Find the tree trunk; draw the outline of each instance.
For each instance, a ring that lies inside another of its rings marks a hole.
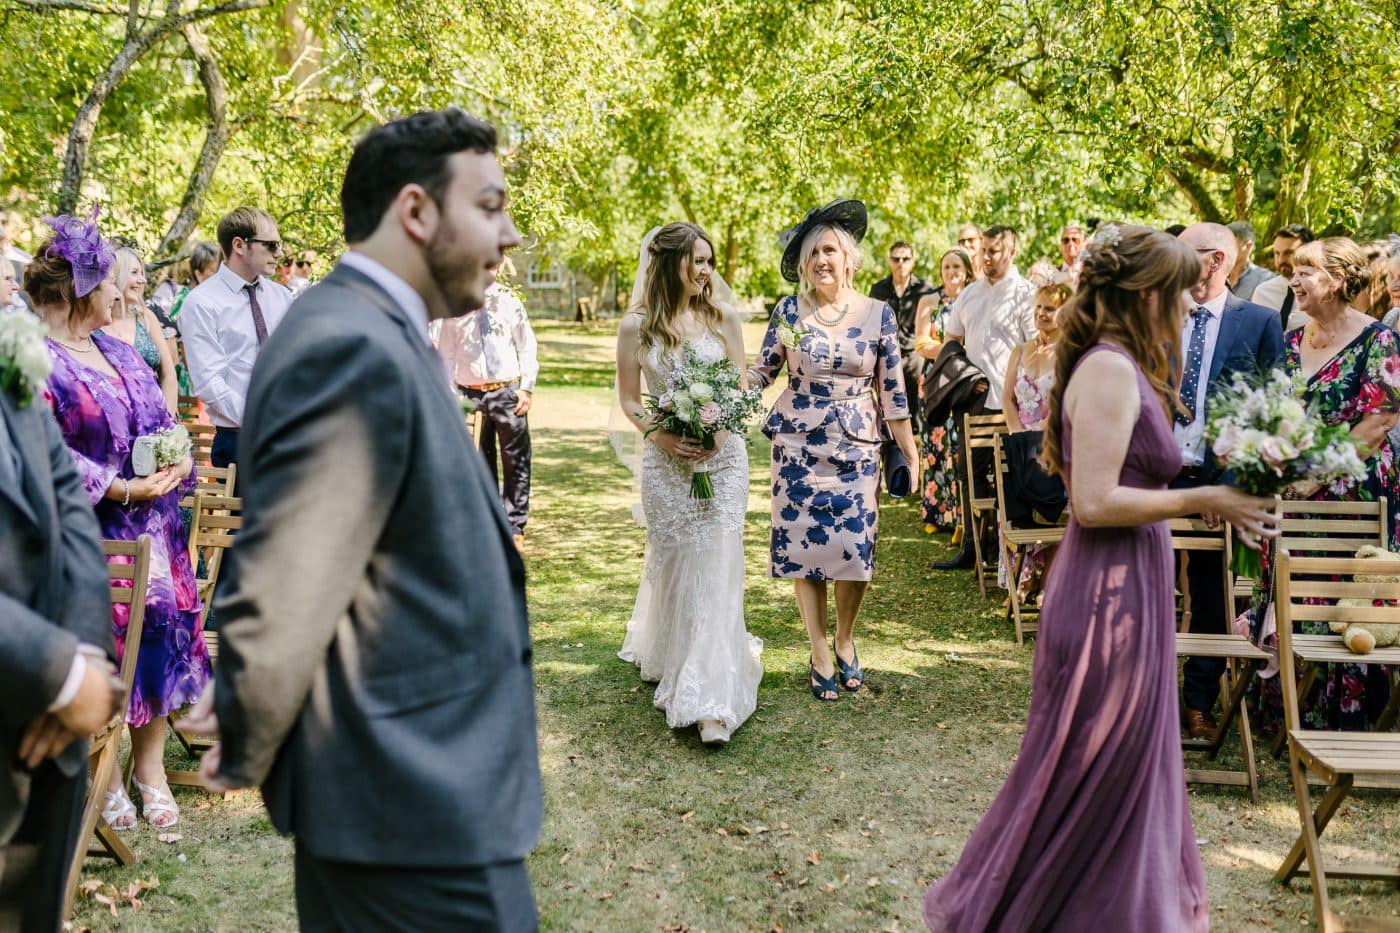
[[[1169,167],[1165,170],[1178,187],[1186,196],[1202,221],[1217,223],[1226,223],[1223,213],[1216,204],[1212,195],[1200,178],[1193,172],[1183,167],[1175,168]]]
[[[231,134],[231,129],[226,119],[227,85],[204,37],[192,23],[183,29],[183,35],[198,66],[200,79],[205,91],[207,118],[206,137],[183,197],[180,209],[156,251],[157,256],[164,257],[175,251],[186,241],[201,215],[206,193]]]
[[[317,84],[316,75],[319,65],[319,50],[314,47],[314,35],[304,19],[300,0],[289,0],[282,9],[281,21],[285,34],[276,51],[276,61],[279,66],[288,69],[292,85],[298,88]]]
[[[739,244],[734,234],[734,224],[732,220],[725,227],[723,276],[724,280],[732,285],[733,272],[737,265]]]

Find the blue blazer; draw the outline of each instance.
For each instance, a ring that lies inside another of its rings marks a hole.
[[[1285,350],[1284,337],[1278,313],[1264,306],[1245,301],[1227,292],[1207,385],[1207,406],[1211,397],[1220,387],[1228,384],[1235,373],[1248,375],[1282,365]],[[1202,472],[1202,485],[1216,483],[1223,471],[1216,461],[1213,451],[1207,444]]]

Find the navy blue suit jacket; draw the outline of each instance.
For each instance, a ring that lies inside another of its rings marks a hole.
[[[1227,292],[1208,380],[1207,407],[1211,397],[1220,387],[1228,384],[1235,373],[1251,374],[1281,365],[1285,350],[1284,337],[1278,313],[1264,306],[1245,301]],[[1207,444],[1202,471],[1202,485],[1218,482],[1222,469],[1216,461],[1213,451]]]

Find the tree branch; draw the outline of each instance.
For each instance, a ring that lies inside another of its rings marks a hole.
[[[206,193],[218,164],[231,136],[232,128],[227,121],[227,85],[205,38],[192,23],[183,28],[182,33],[198,68],[200,79],[205,91],[207,123],[205,140],[184,194],[179,211],[157,249],[157,255],[165,255],[179,246],[187,239],[201,215]]]
[[[83,12],[100,15],[124,15],[125,11],[118,7],[108,6],[82,0],[5,0],[5,5],[44,12],[65,10],[70,11]]]
[[[1219,208],[1210,192],[1199,178],[1188,169],[1166,166],[1166,172],[1191,202],[1198,215],[1203,221],[1217,223],[1226,223],[1223,213]]]

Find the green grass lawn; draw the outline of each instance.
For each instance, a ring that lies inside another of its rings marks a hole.
[[[547,930],[918,930],[921,890],[950,867],[1016,756],[1025,719],[1033,645],[1015,646],[996,599],[981,600],[970,574],[933,572],[927,563],[948,553],[944,541],[923,534],[914,502],[888,503],[881,516],[877,574],[856,632],[869,688],[836,704],[818,704],[806,690],[806,642],[788,584],[767,578],[767,449],[761,434],[752,435],[746,607],[749,628],[766,643],[758,710],[721,751],[701,746],[693,729],[672,733],[632,666],[616,658],[642,566],[643,533],[630,519],[631,478],[612,456],[604,435],[612,377],[609,328],[552,324],[539,327],[545,371],[534,409],[535,491],[527,544],[546,805],[545,829],[529,864]],[[94,900],[80,901],[77,922],[94,929],[279,930],[294,926],[289,844],[274,835],[254,791],[221,800],[181,789],[181,840],[162,844],[144,823],[128,835],[142,861],[126,869],[91,859],[88,876],[119,894],[139,879],[159,881],[138,910],[119,897],[115,918]],[[1192,788],[1192,810],[1208,877],[1214,925],[1217,930],[1298,929],[1312,912],[1307,883],[1283,889],[1270,878],[1298,828],[1285,768],[1267,758],[1259,806],[1234,789]],[[1349,801],[1327,834],[1339,856],[1360,861],[1400,859],[1400,798],[1365,791]],[[1400,895],[1377,884],[1333,883],[1334,904],[1346,914],[1400,916]],[[746,334],[752,354],[759,331]]]

